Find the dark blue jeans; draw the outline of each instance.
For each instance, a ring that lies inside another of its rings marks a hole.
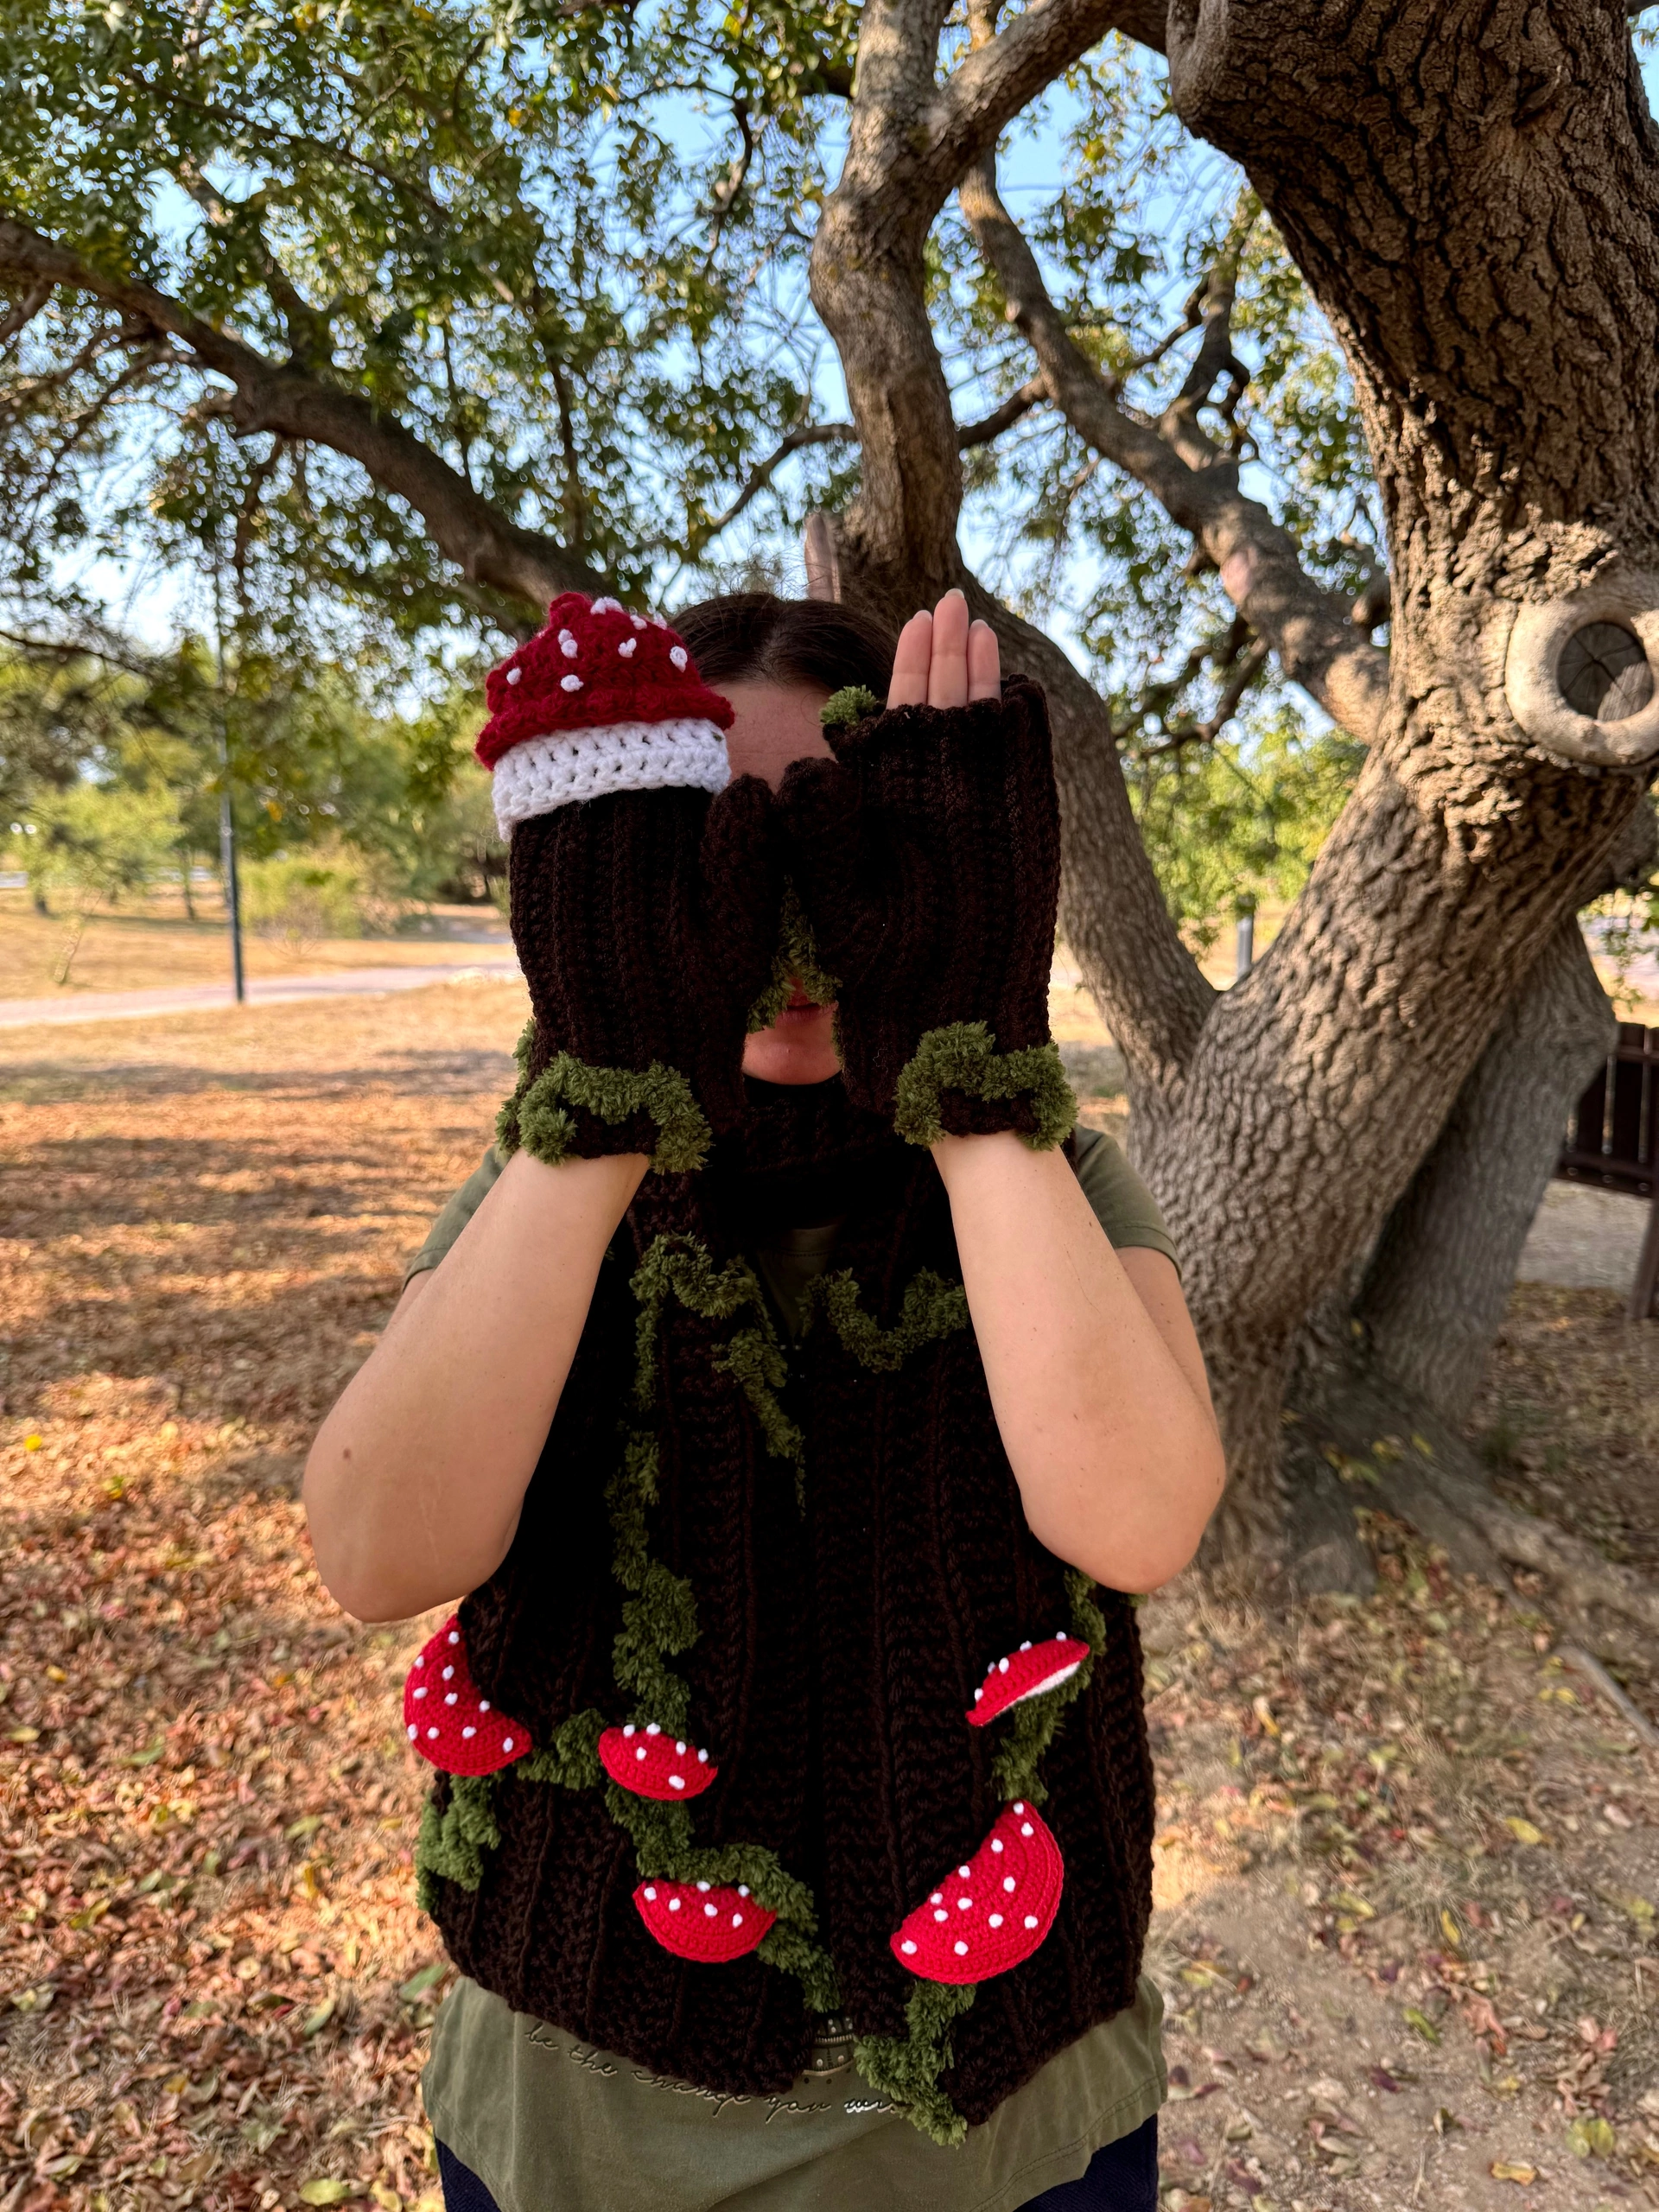
[[[1022,2212],[1156,2212],[1158,2191],[1158,2126],[1155,2114],[1133,2133],[1098,2150],[1084,2176],[1046,2191],[1022,2208]],[[499,2212],[484,2183],[441,2143],[436,2145],[447,2212]]]

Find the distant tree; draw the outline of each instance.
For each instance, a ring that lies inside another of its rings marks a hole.
[[[171,794],[161,790],[140,791],[80,782],[53,793],[33,810],[30,825],[35,834],[13,839],[12,850],[26,869],[39,912],[67,911],[70,925],[54,980],[67,983],[87,923],[93,914],[144,892],[159,874],[176,863],[180,834],[179,811]]]
[[[1296,1542],[1335,1578],[1357,1571],[1351,1516],[1319,1444],[1348,1432],[1454,1437],[1570,1099],[1609,1020],[1573,918],[1618,871],[1649,868],[1631,829],[1658,754],[1659,150],[1624,10],[1599,0],[1385,0],[1366,10],[1313,0],[885,0],[721,10],[528,0],[207,10],[144,0],[93,14],[60,0],[19,0],[0,34],[0,270],[11,289],[0,473],[15,596],[67,615],[89,554],[215,563],[250,639],[290,671],[375,639],[410,673],[467,623],[512,632],[573,584],[666,595],[778,569],[780,543],[809,516],[812,587],[902,609],[958,582],[1050,693],[1067,841],[1066,934],[1128,1060],[1138,1153],[1180,1239],[1234,1470],[1217,1546],[1252,1566]],[[1136,823],[1128,782],[1173,736],[1214,750],[1246,699],[1306,693],[1365,757],[1275,943],[1243,987],[1217,997],[1184,944]],[[1396,1502],[1437,1481],[1448,1446],[1389,1458]],[[1039,123],[1041,188],[1015,190],[1025,131]]]

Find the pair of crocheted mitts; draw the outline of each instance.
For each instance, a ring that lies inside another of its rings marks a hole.
[[[1058,891],[1058,824],[1042,693],[1015,678],[1001,698],[957,709],[879,709],[868,695],[839,695],[826,719],[835,758],[797,761],[775,797],[759,778],[730,779],[723,739],[733,710],[702,683],[682,642],[664,623],[573,593],[555,602],[546,628],[492,673],[479,759],[493,769],[498,821],[510,836],[512,925],[536,1017],[520,1046],[521,1081],[501,1116],[500,1141],[550,1159],[637,1150],[664,1173],[701,1166],[713,1138],[741,1121],[743,1039],[771,1019],[794,976],[822,1002],[834,996],[845,1084],[855,1103],[882,1113],[911,1141],[1012,1127],[1035,1146],[1057,1143],[1070,1129],[1074,1106],[1047,1031],[1047,988]]]

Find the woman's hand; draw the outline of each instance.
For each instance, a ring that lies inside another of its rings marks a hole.
[[[903,627],[896,650],[887,706],[925,705],[943,708],[959,707],[971,701],[998,698],[1001,689],[1000,652],[995,632],[982,619],[969,622],[966,600],[961,589],[952,589],[942,598],[932,615],[920,611]]]

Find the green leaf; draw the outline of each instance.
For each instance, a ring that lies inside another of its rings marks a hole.
[[[314,2178],[302,2183],[298,2192],[302,2202],[311,2206],[330,2206],[342,2203],[365,2192],[364,2185],[335,2178]]]
[[[1407,2024],[1426,2042],[1433,2045],[1439,2045],[1442,2040],[1440,2031],[1424,2012],[1415,2006],[1408,2006],[1404,2009],[1403,2017]]]
[[[331,1994],[306,2015],[302,2024],[302,2035],[308,2038],[318,2033],[334,2018],[339,2000],[337,1995]]]
[[[1575,2156],[1582,2158],[1611,2157],[1616,2148],[1615,2128],[1604,2118],[1586,2115],[1575,2119],[1567,2126],[1567,2135],[1568,2145]]]
[[[442,1980],[448,1970],[448,1961],[438,1960],[420,1969],[399,1987],[398,1995],[404,2001],[413,2002],[423,1997]]]

